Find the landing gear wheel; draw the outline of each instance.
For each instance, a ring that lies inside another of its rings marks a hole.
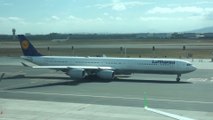
[[[176,80],[178,82],[180,82],[180,78],[181,74],[178,74]]]
[[[180,78],[179,77],[175,79],[177,80],[175,81],[180,82]]]

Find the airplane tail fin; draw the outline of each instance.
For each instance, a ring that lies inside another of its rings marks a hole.
[[[24,35],[18,35],[18,39],[19,39],[23,54],[25,55],[23,56],[41,56],[43,55],[39,53],[30,42]]]

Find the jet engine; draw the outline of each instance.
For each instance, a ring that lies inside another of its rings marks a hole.
[[[70,69],[69,71],[68,69],[67,75],[71,76],[69,77],[71,78],[79,80],[83,79],[86,75],[86,73],[84,69]]]
[[[108,70],[102,70],[98,72],[97,71],[97,76],[103,79],[111,79],[109,80],[114,79],[114,71]]]

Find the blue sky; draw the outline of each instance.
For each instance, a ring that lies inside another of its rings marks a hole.
[[[53,32],[64,33],[129,33],[152,32],[178,32],[187,31],[200,28],[213,26],[213,0],[0,0],[0,34],[11,34],[12,28],[16,28],[17,33],[21,33],[44,34]]]

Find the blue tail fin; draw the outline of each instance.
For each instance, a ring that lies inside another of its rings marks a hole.
[[[39,53],[30,42],[24,35],[18,35],[18,40],[19,38],[20,43],[24,56],[41,56],[43,55]]]

